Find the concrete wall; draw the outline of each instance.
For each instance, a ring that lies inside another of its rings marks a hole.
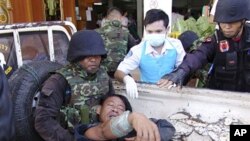
[[[176,127],[176,134],[173,140],[180,141],[178,140],[193,141],[229,141],[229,124],[250,124],[250,95],[247,93],[237,93],[233,92],[217,91],[205,89],[184,88],[181,90],[177,90],[176,88],[171,90],[160,88],[154,85],[144,84],[138,84],[139,95],[139,99],[129,99],[135,111],[145,113],[148,117],[163,118],[168,120]],[[119,84],[120,83],[115,82],[115,89],[118,94],[125,94],[124,86]]]

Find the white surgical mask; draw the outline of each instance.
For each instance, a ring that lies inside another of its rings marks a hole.
[[[147,34],[145,38],[145,40],[147,40],[152,47],[159,47],[164,44],[166,38],[166,34],[164,33],[158,34],[160,33],[153,33],[151,34]]]

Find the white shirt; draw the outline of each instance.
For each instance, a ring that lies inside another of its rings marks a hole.
[[[177,67],[181,64],[183,59],[185,55],[186,54],[180,41],[180,40],[172,38],[167,37],[165,41],[164,45],[160,54],[152,47],[151,47],[147,41],[146,46],[145,54],[149,54],[153,56],[153,57],[157,57],[164,54],[169,50],[167,49],[171,49],[175,48],[177,52],[177,55],[175,67]],[[142,52],[142,48],[144,44],[145,41],[142,41],[141,43],[131,48],[131,49],[124,59],[119,65],[117,69],[125,73],[126,74],[131,73],[129,72],[139,67]]]

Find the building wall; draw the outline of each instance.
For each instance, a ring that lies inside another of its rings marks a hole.
[[[46,20],[45,9],[44,0],[11,0],[12,12],[13,23],[28,22],[37,22],[44,21]],[[63,2],[61,10],[63,10],[62,14],[62,20],[66,20],[66,17],[72,17],[67,19],[71,19],[74,24],[76,24],[75,7],[75,0],[60,0],[60,2]]]

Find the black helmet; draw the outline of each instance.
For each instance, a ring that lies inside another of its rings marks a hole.
[[[72,37],[69,43],[69,47],[67,56],[67,60],[70,62],[76,62],[83,58],[87,56],[99,55],[105,58],[107,53],[105,49],[103,40],[100,34],[93,30],[84,30],[76,32]]]
[[[185,51],[188,52],[191,46],[193,45],[194,41],[198,40],[199,38],[198,36],[195,32],[188,30],[184,32],[177,38],[181,41],[181,42],[183,46]]]
[[[215,22],[222,23],[228,23],[237,21],[245,19],[248,19],[248,6],[249,0],[218,0],[218,2],[216,8],[214,19]]]

